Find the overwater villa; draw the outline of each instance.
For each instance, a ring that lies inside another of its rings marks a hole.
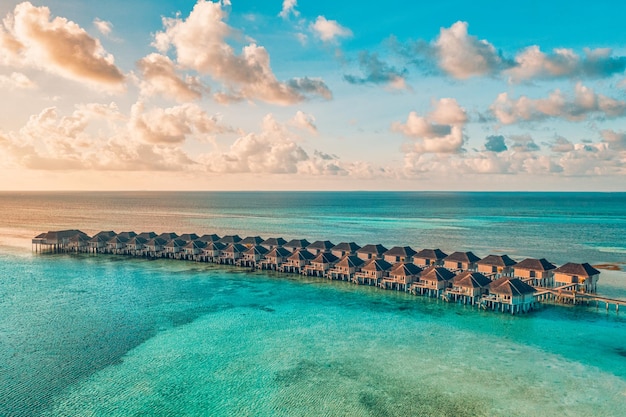
[[[249,248],[259,245],[261,245],[264,240],[266,240],[259,236],[249,236],[240,241],[239,243]],[[268,250],[272,248],[267,248]]]
[[[365,262],[364,260],[355,255],[345,255],[342,259],[337,262],[332,268],[328,270],[327,277],[332,280],[352,281],[353,276],[360,268]]]
[[[413,262],[413,257],[417,252],[408,246],[397,246],[390,249],[383,254],[383,259],[388,262],[392,263],[401,262]]]
[[[571,286],[571,290],[591,293],[595,293],[597,289],[597,284],[600,272],[589,264],[587,263],[573,263],[569,262],[553,270],[554,287]]]
[[[476,262],[478,272],[482,273],[491,279],[495,279],[504,276],[513,276],[513,267],[517,263],[507,255],[488,255],[488,256]]]
[[[413,262],[417,265],[422,267],[425,266],[432,266],[430,265],[443,266],[443,259],[449,256],[444,252],[439,249],[422,249],[416,253],[413,257]]]
[[[354,242],[343,242],[336,245],[331,248],[331,253],[340,259],[346,255],[355,255],[356,251],[361,248],[359,245]]]
[[[379,244],[369,244],[361,247],[354,242],[343,242],[337,245],[327,240],[310,243],[305,239],[294,239],[288,242],[281,238],[262,239],[259,235],[242,239],[237,235],[220,237],[214,234],[206,234],[201,237],[193,233],[185,234],[144,232],[138,235],[133,232],[102,231],[91,237],[79,230],[65,230],[42,233],[32,239],[33,249],[38,252],[56,252],[105,253],[148,258],[166,258],[223,264],[340,280],[432,297],[514,314],[527,312],[535,307],[538,302],[548,299],[575,304],[592,300],[604,303],[607,309],[610,303],[616,306],[626,305],[625,301],[590,295],[596,292],[600,272],[587,263],[567,263],[558,268],[544,259],[528,258],[518,263],[506,255],[489,255],[481,260],[471,252],[454,252],[448,256],[439,249],[424,249],[418,252],[407,246],[396,246],[389,250]]]
[[[476,262],[481,259],[470,251],[467,252],[454,252],[443,259],[443,266],[453,271],[476,271]]]
[[[360,258],[366,261],[372,259],[382,259],[385,252],[387,252],[387,248],[380,244],[367,244],[361,248],[356,251],[356,255]]]
[[[305,266],[301,273],[304,275],[310,276],[325,277],[327,272],[339,261],[338,257],[331,253],[325,252],[320,252],[315,258],[310,261],[309,265]]]
[[[449,288],[453,279],[454,279],[456,275],[446,268],[433,265],[422,271],[418,281],[412,283],[409,290],[415,294],[424,295],[431,297],[439,297],[444,293],[445,289]]]
[[[411,262],[398,262],[393,265],[387,276],[383,276],[379,284],[381,288],[402,291],[407,291],[412,283],[418,281],[422,270],[423,269]]]
[[[481,305],[485,308],[495,310],[499,309],[503,312],[520,313],[524,313],[529,311],[533,308],[536,301],[534,295],[536,289],[517,278],[503,277],[493,281],[489,285],[488,294],[482,296]]]
[[[240,259],[238,263],[239,266],[254,268],[256,267],[257,263],[261,261],[269,251],[266,247],[259,245],[255,245],[246,250],[243,254],[243,258]]]
[[[293,239],[283,245],[285,248],[293,252],[303,249],[307,248],[310,244],[309,240],[303,239]]]
[[[360,271],[355,273],[353,279],[353,283],[378,286],[381,280],[392,267],[392,264],[382,259],[371,259],[362,267]]]
[[[220,257],[221,259],[221,254],[222,250],[226,248],[225,244],[218,241],[209,242],[203,250],[200,260],[206,262],[219,263]]]
[[[323,241],[319,240],[318,240],[307,246],[307,250],[314,254],[314,255],[318,255],[321,253],[328,253],[335,245],[331,242],[328,240]]]
[[[532,286],[549,287],[553,286],[554,282],[553,277],[553,270],[556,269],[556,266],[543,258],[539,259],[527,258],[513,266],[514,276],[520,278],[525,282]]]
[[[228,245],[236,243],[238,243],[243,239],[237,235],[226,235],[217,241],[219,242]]]
[[[283,247],[283,245],[288,242],[284,239],[285,238],[280,237],[276,238],[269,238],[265,240],[260,244],[266,248],[266,249],[271,250],[278,247]]]
[[[290,255],[280,268],[281,272],[291,273],[296,274],[300,274],[315,256],[310,252],[304,248],[297,249]]]
[[[266,254],[264,259],[263,259],[257,263],[257,268],[264,270],[272,270],[279,271],[283,263],[285,263],[288,257],[292,255],[290,251],[283,247],[275,247]]]
[[[249,248],[244,247],[246,246],[236,243],[230,244],[220,252],[220,263],[225,264],[232,265],[236,265],[239,259],[243,257],[244,252]]]
[[[465,271],[456,275],[452,281],[452,287],[445,290],[445,294],[451,301],[458,301],[464,304],[474,304],[480,300],[483,295],[488,294],[488,288],[491,282],[486,276],[479,272]]]

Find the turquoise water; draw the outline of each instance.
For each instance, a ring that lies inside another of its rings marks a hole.
[[[330,239],[337,243],[350,235],[358,242],[410,243],[414,248],[437,246],[449,251],[468,245],[482,257],[496,247],[532,254],[540,252],[557,263],[587,254],[583,261],[618,263],[625,258],[616,248],[623,247],[625,195],[577,195],[577,204],[566,205],[560,196],[528,200],[524,194],[505,196],[511,207],[492,207],[503,195],[430,194],[372,193],[340,194],[298,193],[147,194],[139,197],[128,194],[0,195],[0,273],[0,416],[246,415],[426,415],[431,416],[496,415],[525,415],[618,416],[626,414],[626,317],[591,308],[547,306],[527,316],[502,315],[403,294],[339,283],[174,261],[147,261],[105,256],[31,255],[30,232],[74,226],[90,231],[102,229],[164,230],[273,235]],[[617,296],[626,295],[623,272],[602,273],[600,289]],[[561,231],[566,237],[542,238],[548,222],[550,235]]]

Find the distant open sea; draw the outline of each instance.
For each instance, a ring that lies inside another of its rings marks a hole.
[[[91,235],[101,230],[231,234],[355,242],[359,244],[410,245],[415,249],[440,248],[446,252],[471,250],[479,256],[505,253],[518,261],[528,257],[544,257],[553,263],[578,262],[616,265],[620,271],[601,271],[599,293],[626,300],[626,193],[455,193],[385,192],[220,192],[28,193],[0,192],[0,416],[334,416],[626,416],[626,312],[607,312],[602,308],[546,305],[530,314],[512,316],[395,292],[337,282],[180,261],[151,261],[99,255],[33,255],[30,239],[42,231],[78,228]]]

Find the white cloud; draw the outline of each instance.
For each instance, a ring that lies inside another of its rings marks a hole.
[[[402,133],[409,137],[417,139],[412,149],[413,152],[422,153],[456,153],[461,151],[464,143],[463,127],[467,120],[467,116],[465,110],[459,106],[455,99],[451,98],[443,98],[433,103],[435,109],[426,116],[420,116],[415,112],[410,112],[405,123],[395,122],[392,125],[392,130]]]
[[[182,102],[197,100],[202,97],[202,92],[209,89],[204,87],[197,77],[188,76],[183,80],[176,72],[175,64],[166,56],[155,53],[153,53],[140,60],[137,64],[142,73],[142,78],[140,85],[142,94],[147,96],[160,95],[171,98],[177,101]]]
[[[33,89],[37,87],[35,83],[29,79],[26,75],[16,72],[12,72],[10,76],[0,75],[0,89],[16,90],[17,89]]]
[[[112,31],[113,26],[111,22],[100,20],[102,19],[96,18],[93,22],[96,27],[100,33],[106,36],[110,35]]]
[[[145,112],[144,102],[138,102],[132,107],[129,125],[131,130],[141,142],[156,144],[181,144],[190,136],[194,135],[197,140],[204,141],[211,141],[214,134],[227,132],[233,130],[222,125],[216,116],[210,116],[196,104],[188,103],[168,108],[155,108]]]
[[[283,19],[287,19],[288,18],[290,14],[296,17],[299,16],[299,12],[295,9],[297,5],[297,0],[283,0],[281,13],[280,11],[279,16],[283,18]]]
[[[338,38],[343,37],[348,37],[352,36],[352,32],[349,29],[342,26],[335,20],[328,20],[323,16],[318,16],[315,22],[311,23],[310,28],[318,38],[325,42],[331,42]]]
[[[594,115],[601,118],[612,118],[626,115],[626,102],[617,100],[594,92],[591,88],[585,86],[577,82],[573,97],[568,97],[557,89],[550,93],[547,98],[532,99],[524,95],[517,99],[510,98],[508,93],[501,93],[489,108],[500,123],[511,124],[523,121],[535,121],[550,118],[561,118],[573,121],[580,121]]]
[[[533,45],[518,53],[515,59],[515,65],[504,72],[512,82],[519,82],[534,79],[542,79],[572,77],[585,77],[594,78],[607,77],[617,73],[623,72],[626,67],[626,57],[612,57],[612,50],[607,48],[589,49],[584,49],[584,56],[579,55],[571,49],[563,48],[554,49],[550,55],[541,51],[538,45]]]
[[[72,80],[82,82],[96,88],[112,91],[122,90],[125,76],[115,64],[113,56],[105,51],[99,41],[91,36],[77,24],[62,17],[51,18],[50,11],[47,7],[36,7],[27,1],[17,5],[12,13],[8,14],[0,27],[0,61],[6,65],[17,67],[35,68],[51,72]]]
[[[317,127],[315,123],[315,116],[311,115],[298,110],[295,115],[291,121],[291,124],[301,129],[306,130],[312,133],[317,133]]]
[[[224,22],[227,15],[221,4],[199,0],[187,18],[163,18],[165,30],[156,34],[154,44],[162,53],[166,53],[171,47],[175,48],[178,63],[183,67],[193,69],[203,74],[207,74],[216,80],[225,84],[226,91],[217,93],[216,98],[221,101],[256,99],[271,103],[283,105],[293,104],[303,100],[305,91],[300,90],[289,82],[279,82],[271,70],[269,54],[265,48],[254,43],[244,46],[240,55],[236,54],[233,49],[225,40],[234,34],[234,30]],[[320,81],[324,91],[328,91],[327,87]]]
[[[479,40],[477,37],[468,35],[468,26],[467,22],[458,21],[449,28],[441,28],[439,36],[434,43],[439,66],[448,74],[459,79],[465,79],[474,76],[479,76],[491,74],[498,70],[502,65],[502,60],[492,44],[484,40]]]

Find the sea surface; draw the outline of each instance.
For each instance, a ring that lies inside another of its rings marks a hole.
[[[112,256],[33,254],[30,239],[43,231],[76,228],[92,234],[101,230],[231,234],[354,242],[442,249],[447,252],[471,250],[479,256],[505,253],[517,260],[541,256],[559,265],[569,261],[613,265],[618,271],[602,270],[598,292],[611,297],[626,299],[626,193],[416,193],[404,192],[58,193],[0,193],[0,416],[470,416],[626,416],[626,313],[602,308],[547,305],[527,315],[512,316],[400,293],[343,283],[181,261],[151,261]]]

